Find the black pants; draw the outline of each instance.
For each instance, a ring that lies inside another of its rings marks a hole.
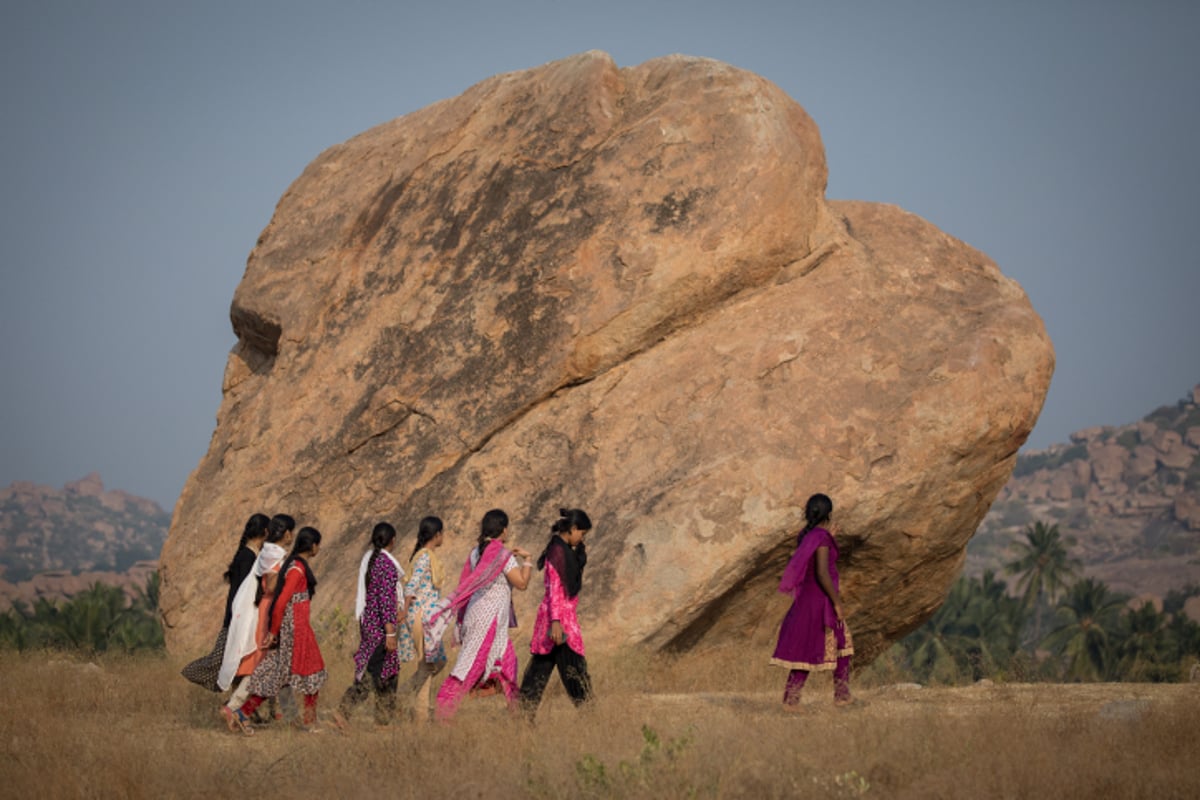
[[[566,643],[555,646],[549,654],[533,654],[523,677],[520,689],[520,700],[523,710],[531,714],[537,710],[552,672],[556,667],[565,689],[572,702],[578,706],[590,699],[593,695],[585,658],[571,649]]]
[[[364,701],[373,689],[376,696],[375,719],[378,724],[385,725],[390,722],[395,712],[398,683],[398,676],[393,676],[384,681],[378,681],[369,674],[365,674],[362,680],[355,681],[344,693],[338,708],[347,719],[351,716],[353,709]]]

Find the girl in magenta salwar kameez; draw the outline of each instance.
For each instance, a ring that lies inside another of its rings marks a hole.
[[[502,510],[492,509],[483,517],[478,545],[471,553],[465,565],[457,588],[429,613],[424,630],[426,652],[436,649],[450,620],[456,619],[461,649],[453,669],[437,694],[437,718],[441,721],[450,720],[465,696],[473,691],[498,687],[513,706],[517,695],[517,658],[507,630],[517,625],[511,602],[511,589],[525,590],[533,567],[528,551],[515,547],[505,547],[509,517]],[[518,565],[517,557],[525,560]]]
[[[854,653],[851,636],[845,623],[840,594],[837,567],[838,549],[831,531],[832,502],[826,495],[816,494],[808,499],[805,510],[806,524],[797,537],[797,548],[785,570],[779,590],[793,597],[793,602],[782,623],[778,641],[771,663],[789,669],[783,701],[786,710],[798,709],[802,688],[810,672],[833,670],[835,705],[846,705],[852,702],[849,687],[850,656]]]

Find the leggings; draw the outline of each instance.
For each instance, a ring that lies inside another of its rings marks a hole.
[[[304,707],[302,721],[305,725],[310,725],[316,722],[316,712],[318,693],[308,695],[303,695],[304,699]],[[262,696],[258,695],[251,695],[242,706],[240,710],[241,714],[246,717],[250,717],[266,699]]]
[[[230,697],[226,702],[226,706],[231,710],[238,710],[250,696],[248,676],[238,678],[237,685]]]
[[[833,675],[834,693],[835,701],[849,700],[850,696],[849,684],[850,656],[839,656],[837,660]],[[787,705],[795,705],[799,703],[801,691],[809,674],[808,670],[792,669],[789,673],[785,689],[783,702]]]
[[[520,689],[520,697],[522,709],[531,716],[535,713],[540,703],[551,674],[556,668],[563,685],[573,704],[579,706],[593,697],[590,678],[585,658],[571,649],[567,644],[562,643],[554,646],[549,654],[533,654],[525,672]]]
[[[427,721],[429,714],[431,681],[446,665],[447,661],[427,662],[422,660],[417,665],[416,670],[406,685],[407,692],[412,697],[413,711],[416,720],[422,722]]]

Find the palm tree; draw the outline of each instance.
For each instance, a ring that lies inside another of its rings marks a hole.
[[[960,654],[962,649],[957,630],[957,622],[969,603],[971,586],[968,578],[960,577],[952,586],[946,599],[929,620],[905,640],[914,670],[920,679],[952,684],[961,675]]]
[[[107,649],[110,636],[127,617],[126,598],[121,588],[96,582],[86,590],[78,594],[61,607],[55,617],[55,630],[68,644],[77,649],[99,652]]]
[[[986,570],[978,580],[973,582],[973,590],[971,600],[960,619],[960,630],[964,635],[976,637],[977,642],[970,650],[973,660],[977,659],[975,679],[984,677],[980,670],[992,671],[1008,664],[1019,646],[1019,634],[1025,618],[1023,604],[1008,596],[1006,582],[997,579],[991,570]]]
[[[0,615],[0,647],[15,649],[21,652],[31,645],[31,627],[24,612],[22,604],[17,602],[7,611]]]
[[[1026,611],[1034,610],[1033,640],[1037,642],[1041,636],[1041,615],[1044,599],[1053,603],[1065,587],[1067,580],[1074,577],[1079,565],[1078,560],[1069,557],[1057,525],[1048,525],[1039,521],[1025,528],[1026,541],[1016,544],[1020,555],[1004,567],[1009,574],[1020,576],[1016,587],[1022,592],[1022,602]]]
[[[919,676],[939,682],[952,682],[965,676],[976,679],[1007,665],[1017,648],[1021,616],[1020,602],[1008,597],[1005,583],[997,579],[990,570],[977,579],[959,577],[943,604],[929,621],[905,641],[912,665]]]
[[[119,645],[127,651],[142,649],[161,649],[164,645],[163,629],[158,614],[158,603],[160,584],[160,574],[156,571],[149,576],[144,587],[135,587],[135,596],[122,621],[113,631],[110,637],[110,644]]]
[[[1092,578],[1085,578],[1072,585],[1057,607],[1059,625],[1047,635],[1042,645],[1066,658],[1065,677],[1075,680],[1096,680],[1108,677],[1113,663],[1114,635],[1118,630],[1121,612],[1128,600],[1125,596],[1112,594],[1105,584]]]
[[[1130,610],[1122,617],[1123,627],[1118,649],[1121,657],[1120,670],[1122,677],[1134,680],[1161,680],[1179,671],[1167,665],[1168,658],[1164,658],[1169,648],[1168,615],[1158,612],[1152,603],[1147,601],[1139,608]]]

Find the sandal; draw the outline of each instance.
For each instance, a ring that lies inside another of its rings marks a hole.
[[[246,735],[254,735],[254,728],[249,724],[248,718],[238,709],[234,710],[221,705],[220,712],[225,721],[227,726],[230,731],[235,733],[240,732]]]

